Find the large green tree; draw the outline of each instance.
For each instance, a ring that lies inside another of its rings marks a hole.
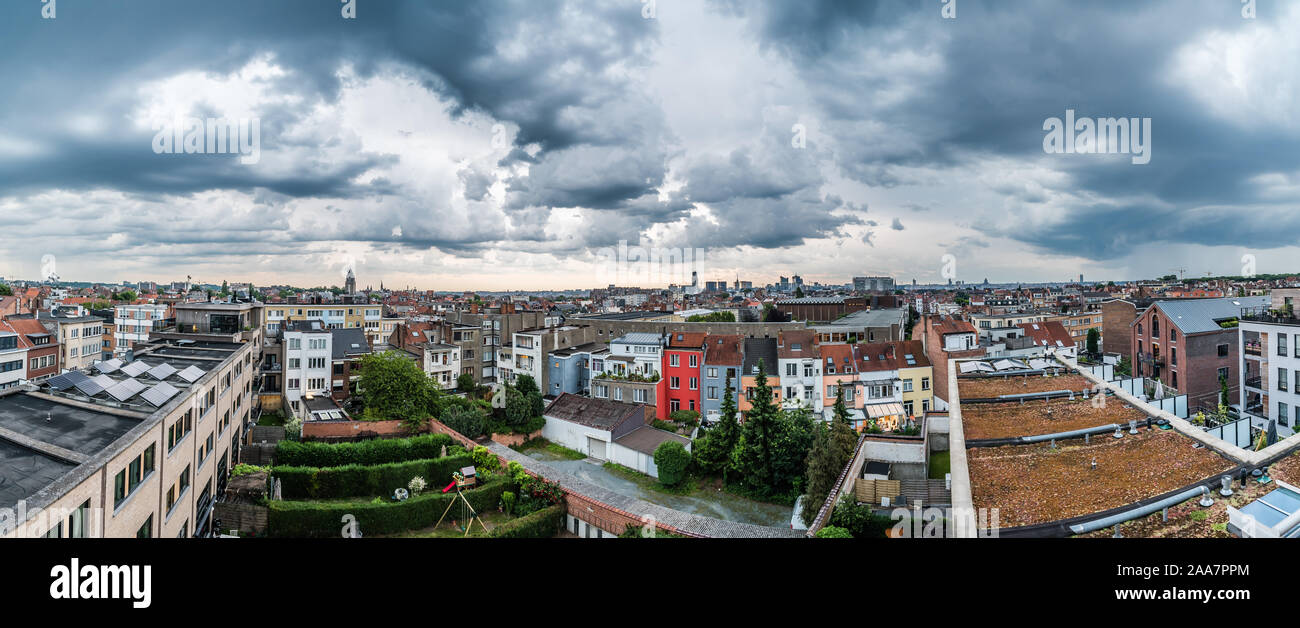
[[[735,392],[728,379],[721,405],[719,420],[715,426],[707,430],[703,436],[697,439],[694,449],[695,454],[694,459],[700,470],[706,475],[725,474],[730,464],[731,458],[740,434],[740,428],[737,418],[737,408],[735,398]]]
[[[738,472],[743,486],[751,492],[761,495],[770,495],[776,483],[773,449],[773,440],[781,418],[781,411],[773,402],[773,393],[767,382],[763,361],[760,360],[750,409],[746,414],[741,433],[732,457],[732,468]]]
[[[811,525],[818,511],[831,491],[840,471],[837,458],[831,443],[831,436],[824,423],[819,423],[815,429],[812,445],[807,458],[806,493],[802,515],[805,525]]]
[[[1086,343],[1086,349],[1089,354],[1095,354],[1099,353],[1100,332],[1096,327],[1088,329]]]
[[[516,377],[515,387],[525,398],[529,402],[530,414],[529,418],[533,418],[541,416],[544,411],[544,400],[539,387],[536,381],[532,376],[524,374]]]
[[[361,374],[359,381],[359,389],[364,400],[366,418],[374,420],[395,419],[421,421],[429,417],[440,394],[434,383],[412,360],[392,351],[363,356],[360,361]]]
[[[836,460],[841,468],[849,462],[857,445],[858,437],[857,433],[853,430],[843,395],[843,389],[837,387],[837,396],[833,411],[832,425],[830,431],[830,436],[832,448],[836,455]]]

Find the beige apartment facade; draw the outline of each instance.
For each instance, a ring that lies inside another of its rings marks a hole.
[[[179,371],[160,379],[118,371],[105,375],[119,385],[129,379],[154,385],[120,402],[111,395],[72,388],[60,391],[49,385],[12,391],[0,397],[0,427],[19,436],[0,445],[0,458],[29,459],[39,453],[42,462],[24,478],[3,484],[14,488],[0,489],[0,518],[8,521],[0,526],[0,537],[162,537],[166,538],[206,536],[212,532],[212,509],[238,456],[239,444],[252,408],[255,344],[161,340],[137,346],[136,362],[154,368],[167,364]],[[179,392],[157,406],[143,397],[164,382]],[[31,430],[32,421],[46,422],[53,430]]]

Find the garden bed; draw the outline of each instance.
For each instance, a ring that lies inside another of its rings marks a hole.
[[[998,508],[999,525],[1004,528],[1058,521],[1124,506],[1193,484],[1234,467],[1232,463],[1207,449],[1194,449],[1194,441],[1172,431],[1144,430],[1139,434],[1114,439],[1107,435],[1099,436],[1086,446],[1081,440],[1063,441],[1054,451],[1046,444],[1023,445],[968,449],[968,462],[973,501],[976,508]],[[1095,459],[1096,470],[1090,466]]]
[[[1095,384],[1083,376],[1074,374],[1046,377],[1040,374],[1002,377],[958,378],[959,396],[964,399],[976,399],[995,398],[1003,395],[1035,393],[1063,390],[1071,390],[1077,392],[1092,388]]]
[[[1234,538],[1227,528],[1229,520],[1228,505],[1239,509],[1279,487],[1276,483],[1260,484],[1252,478],[1248,480],[1246,488],[1241,488],[1240,482],[1234,483],[1234,494],[1227,498],[1220,497],[1215,489],[1211,494],[1214,504],[1207,508],[1199,506],[1199,496],[1169,508],[1169,521],[1164,521],[1163,513],[1159,511],[1148,516],[1121,524],[1121,536],[1132,538]],[[1108,538],[1114,535],[1113,527],[1077,536],[1081,538]]]
[[[1108,398],[1104,408],[1094,408],[1091,400],[1077,398],[1073,401],[1067,400],[1034,401],[968,405],[962,408],[962,427],[967,440],[997,439],[1039,435],[1101,426],[1113,423],[1122,424],[1126,429],[1130,419],[1142,421],[1148,418],[1140,410],[1127,406],[1117,398]],[[1050,417],[1047,412],[1048,407],[1052,410]]]

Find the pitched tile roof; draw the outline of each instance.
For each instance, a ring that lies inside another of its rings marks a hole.
[[[608,431],[629,420],[643,420],[645,406],[603,399],[585,397],[567,393],[562,394],[549,405],[544,412],[544,416],[563,420],[594,428]]]
[[[742,336],[736,335],[709,334],[706,338],[706,353],[704,362],[709,365],[728,366],[742,366]]]
[[[816,332],[812,330],[786,330],[778,333],[778,355],[780,359],[820,358]]]

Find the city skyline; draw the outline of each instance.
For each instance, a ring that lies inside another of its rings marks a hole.
[[[1288,78],[1300,5],[1273,7],[1250,19],[1214,0],[1095,6],[1058,2],[1019,8],[968,2],[949,20],[937,2],[776,3],[753,7],[731,2],[490,3],[473,6],[362,2],[351,20],[327,2],[121,5],[64,0],[55,19],[43,20],[38,6],[5,4],[0,47],[16,61],[0,70],[10,89],[0,104],[0,276],[39,278],[42,256],[56,255],[61,277],[129,281],[160,267],[260,284],[342,284],[345,269],[392,284],[451,290],[580,289],[604,285],[600,252],[624,241],[663,249],[707,251],[700,277],[771,277],[797,267],[809,281],[845,281],[865,268],[900,281],[943,284],[946,255],[969,281],[1045,283],[1073,277],[1154,277],[1179,272],[1238,275],[1249,254],[1258,273],[1281,272],[1300,252],[1287,235],[1299,227],[1300,157],[1288,149],[1300,129],[1290,105],[1297,85]],[[1128,155],[1068,154],[1046,149],[1050,121],[1131,117],[1134,147],[1143,128],[1145,163]],[[215,119],[231,121],[231,143],[256,140],[254,150],[228,154],[188,153],[188,122],[210,133]],[[1077,36],[1038,37],[1039,25],[1049,22]]]

